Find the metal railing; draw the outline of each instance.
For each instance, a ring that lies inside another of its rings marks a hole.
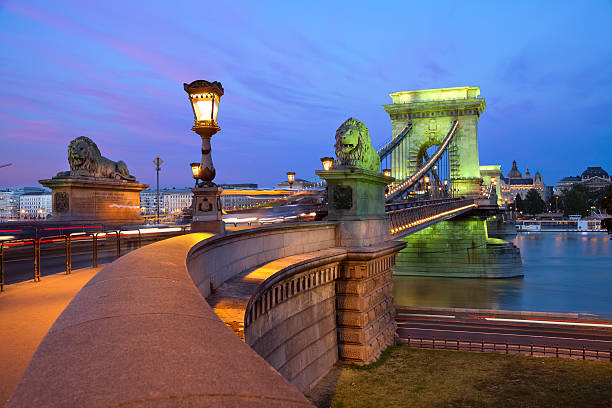
[[[407,338],[400,338],[398,343],[411,347],[435,349],[444,349],[462,351],[490,352],[504,354],[519,354],[540,357],[546,357],[567,358],[587,360],[607,361],[612,362],[612,345],[606,350],[587,349],[585,345],[581,347],[561,346],[557,344],[553,346],[532,343],[528,344],[514,343],[506,341],[504,343],[481,340],[482,341],[467,340],[457,339],[453,340],[445,339],[436,339],[434,335],[430,338],[424,338],[407,336]]]
[[[150,228],[123,230],[113,230],[102,232],[69,232],[65,234],[21,239],[11,239],[0,242],[0,293],[4,290],[6,271],[6,265],[7,251],[11,248],[22,251],[22,255],[30,257],[26,254],[31,250],[34,281],[41,281],[41,250],[43,244],[47,244],[47,250],[63,251],[65,255],[65,274],[72,273],[73,243],[84,243],[91,239],[91,251],[92,267],[98,267],[99,261],[98,253],[99,247],[99,242],[101,238],[108,242],[114,240],[116,259],[122,256],[122,243],[133,243],[136,249],[142,247],[143,236],[151,237],[155,241],[156,237],[151,235],[164,234],[158,239],[165,239],[169,233],[176,233],[170,236],[184,234],[190,226],[181,226],[158,228]]]
[[[387,211],[391,221],[391,234],[406,233],[415,228],[422,228],[422,225],[440,218],[471,210],[472,208],[476,207],[474,200],[468,199],[460,199],[456,200],[443,200],[425,205],[417,206],[413,206],[395,210]]]

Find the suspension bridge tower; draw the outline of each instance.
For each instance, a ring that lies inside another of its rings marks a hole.
[[[447,149],[446,158],[442,163],[447,168],[454,195],[474,197],[479,194],[482,181],[479,168],[478,143],[478,127],[479,117],[486,107],[484,99],[479,97],[480,91],[478,87],[465,87],[448,88],[398,92],[390,94],[393,104],[383,106],[390,117],[392,124],[392,139],[403,138],[387,157],[394,179],[403,180],[417,172],[429,159],[436,146],[440,146],[454,123],[458,120],[458,126]]]

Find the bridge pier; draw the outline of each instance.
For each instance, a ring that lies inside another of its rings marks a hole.
[[[398,255],[393,274],[451,277],[503,278],[523,276],[522,264],[519,248],[507,241],[501,239],[489,237],[487,231],[486,218],[466,215],[450,220],[441,222],[401,239],[408,245]]]

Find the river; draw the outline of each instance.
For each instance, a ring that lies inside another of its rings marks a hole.
[[[533,232],[518,234],[513,242],[520,248],[525,276],[521,278],[499,279],[454,278],[394,276],[394,296],[396,305],[436,307],[445,307],[520,310],[551,312],[575,312],[597,315],[601,317],[612,318],[612,240],[604,233],[584,233],[570,232],[564,233]]]

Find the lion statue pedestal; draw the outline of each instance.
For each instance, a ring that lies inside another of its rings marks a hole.
[[[38,181],[44,186],[52,189],[52,220],[72,224],[76,224],[96,222],[108,227],[142,224],[144,220],[140,213],[140,192],[146,189],[149,185],[139,183],[134,177],[130,175],[126,164],[122,161],[116,162],[102,156],[96,144],[89,138],[82,136],[71,141],[68,147],[68,161],[70,165],[70,171],[61,172],[51,179]]]

